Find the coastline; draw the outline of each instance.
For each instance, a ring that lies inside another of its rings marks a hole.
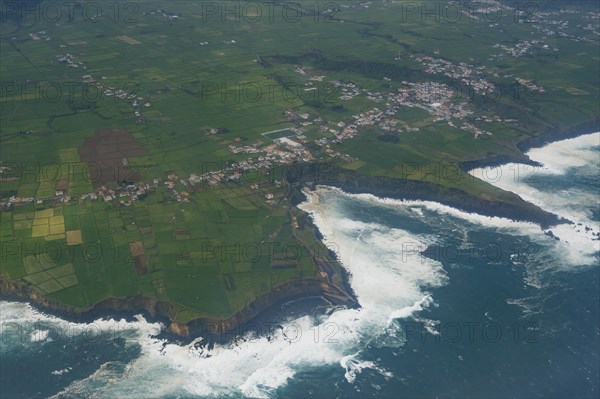
[[[120,317],[129,320],[140,313],[149,321],[162,323],[167,327],[159,335],[189,341],[204,334],[219,337],[236,330],[243,330],[246,325],[275,307],[296,299],[314,296],[326,298],[336,305],[354,307],[358,305],[350,287],[348,271],[336,262],[337,279],[342,288],[330,283],[325,279],[310,277],[289,281],[256,298],[242,309],[223,319],[204,317],[181,323],[174,321],[174,311],[170,303],[147,297],[108,298],[84,309],[77,308],[47,299],[24,283],[13,280],[4,275],[0,275],[0,300],[23,301],[44,312],[72,321],[92,321],[99,318]],[[318,185],[328,185],[352,194],[370,194],[380,197],[402,200],[419,200],[436,202],[467,212],[490,216],[506,217],[512,220],[533,222],[545,228],[567,222],[557,216],[525,201],[515,194],[520,201],[520,206],[481,199],[455,189],[447,189],[431,183],[361,175],[353,171],[343,169],[336,165],[325,164],[326,175],[309,171],[312,167],[323,168],[324,164],[293,165],[295,176],[317,176],[325,181],[296,179],[288,196],[293,207],[307,199],[302,189],[306,187],[313,189]],[[524,154],[530,149],[544,146],[550,143],[593,133],[600,131],[600,117],[591,122],[581,124],[570,130],[561,130],[554,133],[543,134],[520,142],[516,145],[523,154],[523,158],[517,157],[498,156],[468,163],[470,169],[514,162],[538,165]],[[324,237],[306,213],[305,222],[309,224],[318,240]]]
[[[469,161],[461,163],[461,168],[463,172],[467,172],[472,169],[490,167],[511,163],[519,163],[534,166],[542,166],[537,162],[532,160],[525,154],[530,150],[536,148],[540,148],[552,143],[560,141],[579,137],[585,135],[600,132],[600,117],[588,122],[581,123],[570,129],[560,129],[548,131],[537,136],[528,138],[517,143],[516,145],[523,157],[499,156],[491,156],[485,159]]]
[[[338,169],[329,171],[329,175],[321,172],[322,167],[317,167],[317,171],[294,171],[297,175],[317,177],[315,180],[303,182],[312,190],[318,185],[332,186],[350,194],[370,194],[379,197],[400,200],[430,201],[449,206],[468,213],[476,213],[484,216],[497,217],[502,217],[515,221],[531,222],[539,225],[544,229],[571,222],[524,200],[517,194],[506,192],[516,203],[512,204],[475,197],[460,190],[448,188],[424,181],[365,176],[352,171],[329,165],[325,169]],[[572,129],[549,130],[542,134],[522,141],[516,145],[522,155],[518,157],[504,156],[491,156],[485,159],[464,162],[459,165],[464,173],[478,168],[493,167],[513,163],[525,164],[535,166],[543,166],[538,162],[531,160],[526,153],[533,148],[540,148],[552,143],[595,133],[600,131],[600,117],[593,120],[579,124]],[[340,174],[332,178],[331,174]]]
[[[550,131],[540,135],[525,140],[517,144],[517,147],[524,153],[525,153],[534,148],[538,148],[554,142],[575,138],[584,135],[600,132],[600,117],[596,117],[594,120],[578,124],[573,129],[563,129],[554,131]]]
[[[512,202],[500,201],[473,196],[459,189],[444,187],[429,182],[385,177],[376,177],[364,175],[351,170],[346,170],[336,165],[326,164],[327,172],[323,173],[323,164],[314,164],[310,166],[304,166],[302,170],[292,172],[297,176],[306,177],[295,182],[312,189],[319,185],[329,186],[338,188],[350,194],[370,194],[378,197],[399,200],[417,200],[435,202],[455,208],[468,213],[475,213],[485,216],[494,216],[503,217],[511,220],[531,222],[546,228],[568,222],[554,214],[545,211],[537,206],[525,201],[516,194],[507,192],[504,196]]]
[[[87,308],[76,308],[45,298],[25,284],[0,275],[0,300],[12,301],[28,303],[42,312],[73,322],[92,322],[97,319],[122,318],[128,321],[133,321],[135,315],[140,314],[148,321],[162,323],[166,328],[159,334],[166,337],[170,336],[189,341],[202,336],[208,336],[218,341],[234,332],[243,330],[246,325],[256,318],[262,316],[271,309],[291,301],[310,296],[323,297],[336,306],[355,306],[356,302],[327,281],[314,277],[310,277],[289,281],[256,298],[242,309],[223,319],[208,317],[197,318],[185,323],[180,323],[173,320],[173,315],[171,304],[148,297],[107,298]]]

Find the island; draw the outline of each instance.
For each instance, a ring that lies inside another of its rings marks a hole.
[[[114,312],[145,313],[168,320],[170,332],[181,336],[220,333],[240,327],[274,305],[296,298],[318,295],[339,306],[359,306],[333,248],[326,247],[309,216],[296,206],[305,200],[303,192],[321,184],[389,198],[431,200],[470,212],[533,222],[545,227],[567,222],[491,184],[495,165],[512,162],[531,166],[526,170],[515,170],[515,179],[534,173],[537,166],[524,153],[533,146],[600,130],[598,50],[600,12],[594,2],[538,1],[523,9],[516,2],[492,0],[475,4],[464,1],[431,2],[431,7],[408,1],[341,1],[324,3],[273,1],[260,8],[242,1],[121,3],[122,8],[90,13],[87,0],[79,2],[57,20],[57,16],[23,14],[22,6],[43,10],[44,1],[30,0],[1,9],[0,157],[0,296],[26,299],[47,310],[73,316]],[[487,180],[470,176],[468,170],[486,165],[491,169]]]

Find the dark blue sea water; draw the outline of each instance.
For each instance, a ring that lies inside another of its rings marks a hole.
[[[600,134],[557,143],[529,153],[547,166],[533,172],[514,165],[501,168],[499,179],[484,171],[489,181],[574,222],[551,230],[558,240],[536,225],[468,214],[434,203],[382,200],[369,195],[351,195],[326,187],[319,188],[301,208],[312,214],[329,247],[334,249],[351,275],[351,284],[362,307],[358,309],[333,309],[313,300],[290,303],[277,313],[281,327],[263,336],[243,336],[233,342],[210,347],[180,344],[155,338],[162,326],[140,318],[134,321],[99,320],[87,323],[72,323],[39,312],[24,303],[1,302],[0,379],[2,397],[207,397],[397,397],[599,397],[600,387],[600,277],[599,254],[600,210],[598,206],[600,163]],[[302,315],[309,305],[310,315]]]

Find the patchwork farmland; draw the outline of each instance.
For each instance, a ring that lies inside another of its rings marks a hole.
[[[292,203],[294,189],[282,170],[299,165],[328,164],[375,182],[378,178],[430,181],[440,196],[459,194],[474,201],[489,201],[503,207],[518,206],[521,200],[475,178],[434,180],[436,175],[405,166],[449,162],[455,166],[493,156],[524,160],[518,143],[578,127],[585,129],[598,123],[597,35],[593,29],[582,29],[580,19],[592,23],[594,10],[569,15],[555,10],[546,15],[563,34],[542,33],[535,24],[516,23],[511,15],[497,22],[511,27],[501,39],[485,20],[467,20],[456,24],[409,20],[399,27],[395,15],[404,2],[345,2],[341,10],[325,10],[296,21],[235,21],[202,14],[197,2],[181,1],[164,4],[151,0],[142,2],[134,21],[74,21],[64,25],[44,21],[22,24],[9,20],[1,24],[0,163],[1,275],[52,300],[77,308],[88,308],[108,298],[153,298],[171,304],[174,320],[185,323],[201,316],[223,320],[279,285],[311,277],[322,283],[334,279],[317,266],[328,254],[305,217]],[[520,36],[531,37],[526,55],[512,49]],[[465,31],[473,32],[473,46],[463,46]],[[337,278],[341,267],[330,257]],[[483,90],[494,86],[494,95]]]

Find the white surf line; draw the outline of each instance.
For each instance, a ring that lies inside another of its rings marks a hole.
[[[579,226],[573,225],[561,225],[555,226],[548,230],[543,230],[540,225],[530,222],[518,221],[496,216],[487,216],[475,213],[466,212],[437,202],[416,200],[402,200],[387,198],[380,198],[370,194],[352,194],[335,187],[325,186],[320,186],[316,189],[336,191],[345,195],[378,204],[386,205],[392,208],[399,208],[406,209],[412,207],[421,207],[430,211],[448,215],[482,227],[493,228],[508,234],[520,234],[554,247],[554,253],[564,266],[572,266],[593,264],[596,260],[595,255],[600,249],[600,242],[593,239],[593,231],[582,235]],[[549,236],[549,231],[562,240],[557,241]]]
[[[545,231],[557,237],[568,247],[571,263],[587,263],[594,262],[594,257],[600,250],[600,225],[597,221],[591,220],[585,205],[598,204],[597,193],[584,192],[577,189],[565,189],[558,192],[535,188],[527,182],[533,183],[535,178],[548,179],[554,176],[563,176],[571,169],[588,167],[595,176],[600,165],[600,153],[594,147],[600,146],[600,132],[547,144],[543,147],[529,150],[526,154],[534,161],[540,163],[542,167],[514,163],[510,163],[490,168],[478,168],[471,170],[470,174],[506,191],[513,192],[525,200],[548,212],[553,213],[570,221],[572,223],[555,226]]]

